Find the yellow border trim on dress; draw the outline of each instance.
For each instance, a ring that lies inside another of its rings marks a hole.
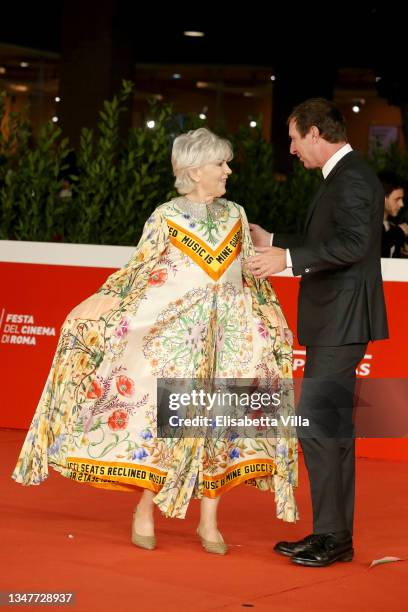
[[[69,457],[67,466],[51,464],[53,468],[74,481],[102,488],[131,491],[137,488],[147,488],[155,492],[159,492],[166,479],[166,472],[155,468],[132,463],[106,462],[90,459],[84,459]],[[204,488],[202,495],[213,498],[241,483],[254,481],[258,478],[271,477],[277,473],[277,466],[273,459],[261,459],[244,461],[234,465],[224,472],[215,476],[203,476]],[[92,473],[85,468],[81,470],[81,465],[94,467],[99,466],[99,474]],[[129,470],[134,471],[137,475],[130,477]],[[255,470],[247,469],[252,466],[260,466]],[[118,473],[116,468],[120,468],[124,473]]]
[[[241,240],[242,231],[240,219],[236,223],[224,240],[217,249],[213,250],[208,245],[195,235],[179,225],[168,219],[167,222],[169,229],[170,242],[192,259],[214,280],[218,280],[239,254],[241,250]]]

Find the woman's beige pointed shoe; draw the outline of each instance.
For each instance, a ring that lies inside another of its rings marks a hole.
[[[133,514],[132,529],[131,540],[133,544],[139,547],[147,550],[151,550],[155,549],[156,545],[156,540],[155,536],[144,536],[137,533],[135,527],[135,520],[136,510]]]
[[[228,545],[224,542],[214,542],[207,540],[201,536],[197,528],[197,534],[201,541],[202,546],[207,552],[215,554],[225,555],[228,550]]]

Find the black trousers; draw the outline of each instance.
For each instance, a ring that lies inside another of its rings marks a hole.
[[[355,477],[355,445],[353,420],[353,400],[356,377],[355,370],[365,353],[366,343],[331,347],[311,346],[307,347],[305,370],[297,414],[310,422],[308,426],[299,426],[297,432],[302,448],[309,477],[313,510],[313,530],[314,534],[344,531],[353,532]]]

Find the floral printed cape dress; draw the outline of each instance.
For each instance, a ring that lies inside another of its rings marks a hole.
[[[291,348],[282,338],[279,328],[283,316],[270,282],[257,280],[243,269],[242,260],[254,253],[247,220],[243,207],[224,199],[216,201],[221,212],[216,218],[206,208],[204,218],[199,218],[198,209],[203,210],[203,204],[190,205],[186,213],[185,198],[179,197],[158,207],[146,222],[141,240],[128,264],[110,276],[100,290],[71,311],[64,323],[50,373],[13,474],[14,480],[25,485],[38,484],[48,476],[48,465],[72,480],[97,486],[121,490],[147,488],[156,492],[155,502],[166,516],[184,518],[191,497],[216,496],[243,481],[274,493],[277,517],[292,522],[298,517],[292,488],[297,485],[297,446],[294,437],[250,438],[229,435],[224,438],[204,437],[158,438],[156,430],[157,378],[291,378]]]

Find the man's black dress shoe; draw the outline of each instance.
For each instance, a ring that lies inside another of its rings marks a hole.
[[[291,561],[300,565],[314,567],[325,567],[337,561],[352,561],[354,554],[352,539],[349,537],[345,539],[340,539],[334,534],[323,534],[316,537],[311,543],[305,546],[298,552],[291,556]]]
[[[280,541],[274,546],[274,550],[280,554],[287,556],[291,556],[298,553],[306,547],[311,545],[315,539],[321,537],[316,535],[312,534],[307,536],[301,540],[292,542],[284,541]]]

